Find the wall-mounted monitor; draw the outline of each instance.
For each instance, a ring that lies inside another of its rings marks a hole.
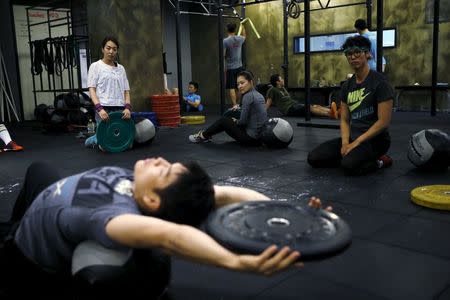
[[[345,32],[341,33],[325,34],[315,35],[311,35],[310,40],[310,52],[328,52],[341,51],[341,47],[347,38],[351,36],[355,35],[355,32]],[[383,48],[392,48],[396,47],[396,28],[388,28],[383,30]],[[304,53],[304,39],[303,35],[298,37],[294,37],[294,54]]]

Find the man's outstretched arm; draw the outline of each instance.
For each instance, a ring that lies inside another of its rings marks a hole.
[[[270,200],[268,197],[254,190],[242,187],[228,186],[221,186],[215,185],[214,187],[215,193],[216,207],[218,207],[243,201],[266,200]]]
[[[293,251],[287,247],[279,249],[275,246],[271,246],[259,255],[239,255],[232,252],[223,247],[207,234],[191,226],[176,224],[159,219],[140,215],[125,214],[114,218],[107,223],[106,228],[108,236],[112,239],[124,245],[134,248],[159,248],[167,253],[182,257],[196,262],[213,265],[233,270],[251,272],[267,275],[269,275],[287,268],[295,264],[300,265],[296,262],[300,256],[299,251]]]

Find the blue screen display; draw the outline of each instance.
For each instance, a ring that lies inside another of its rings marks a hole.
[[[322,52],[341,51],[341,47],[347,38],[356,34],[353,32],[349,33],[345,33],[325,35],[319,35],[311,36],[310,41],[310,52]],[[396,41],[396,29],[385,29],[383,32],[383,47],[395,47]],[[294,53],[304,53],[304,37],[294,37]]]

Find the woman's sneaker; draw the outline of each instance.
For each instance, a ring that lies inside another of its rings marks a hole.
[[[14,141],[10,141],[2,150],[3,152],[10,151],[20,151],[24,149],[23,147],[15,143]]]
[[[199,131],[198,133],[191,135],[189,135],[189,141],[193,143],[204,143],[209,142],[212,140],[209,138],[204,138],[202,134],[203,132],[204,131]]]

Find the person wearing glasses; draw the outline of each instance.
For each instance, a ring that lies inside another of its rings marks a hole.
[[[371,42],[365,36],[354,36],[347,38],[342,47],[344,53],[349,64],[354,71],[354,75],[343,84],[340,94],[341,106],[340,137],[325,142],[319,145],[308,154],[308,163],[313,167],[342,167],[347,175],[363,175],[374,171],[378,168],[392,166],[392,159],[386,154],[390,146],[390,137],[388,129],[391,120],[394,92],[384,75],[370,69],[368,62],[371,57],[370,52]]]

